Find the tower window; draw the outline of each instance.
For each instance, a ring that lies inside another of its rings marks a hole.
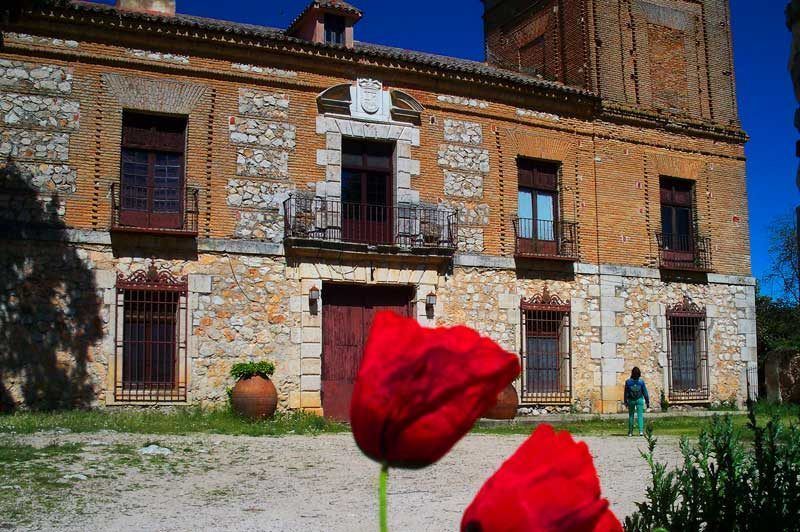
[[[325,42],[329,44],[338,44],[342,45],[345,44],[345,19],[341,16],[326,14],[324,17]]]

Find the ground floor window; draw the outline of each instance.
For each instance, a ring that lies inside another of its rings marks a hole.
[[[571,400],[571,351],[570,328],[570,305],[562,302],[558,297],[550,295],[546,291],[541,295],[522,302],[521,309],[522,338],[521,361],[522,368],[521,383],[521,398],[523,403],[534,404],[569,404]]]
[[[158,270],[152,265],[148,270],[136,272],[127,278],[120,275],[117,282],[117,331],[115,365],[115,400],[128,402],[186,401],[186,353],[188,285],[185,278],[177,279],[168,272]]]
[[[670,308],[667,313],[668,331],[668,368],[670,401],[705,401],[709,399],[706,312],[686,299],[684,301]]]

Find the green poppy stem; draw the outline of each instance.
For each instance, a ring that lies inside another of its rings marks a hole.
[[[379,483],[379,514],[380,532],[388,532],[387,519],[387,486],[389,466],[385,463],[381,468]]]

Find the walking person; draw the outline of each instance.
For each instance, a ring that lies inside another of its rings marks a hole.
[[[636,412],[639,431],[639,435],[642,436],[644,432],[644,407],[650,408],[650,401],[648,392],[644,381],[641,377],[641,370],[637,367],[633,367],[630,378],[625,382],[624,399],[629,411],[628,426],[628,437],[632,436],[634,427],[634,415]]]

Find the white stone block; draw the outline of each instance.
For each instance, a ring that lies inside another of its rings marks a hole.
[[[623,344],[627,342],[627,330],[622,327],[604,327],[602,331],[604,343]]]
[[[592,359],[598,359],[602,358],[602,350],[603,344],[596,342],[590,343],[590,351]]]
[[[618,297],[605,297],[601,299],[601,307],[604,311],[625,312],[625,299]]]
[[[328,132],[326,135],[326,149],[331,150],[340,151],[342,144],[342,136],[340,133],[336,133]]]
[[[396,177],[396,185],[398,189],[411,189],[411,174],[406,171],[398,170]]]
[[[316,118],[316,134],[323,134],[329,131],[326,122],[326,117],[323,115],[318,115]]]
[[[624,367],[624,359],[620,358],[606,358],[601,361],[601,365],[603,372],[610,372],[612,371],[618,373],[623,371]]]
[[[510,293],[512,294],[500,294],[499,298],[499,309],[518,309],[520,304],[520,296],[517,294]]]
[[[398,141],[396,149],[397,157],[400,158],[400,157],[407,158],[411,159],[411,143],[403,141]]]
[[[756,331],[756,322],[753,320],[740,319],[738,322],[738,330],[739,334],[754,334]]]
[[[194,292],[200,294],[210,294],[212,291],[212,278],[210,275],[196,274],[190,274],[188,277],[188,288],[190,292]]]
[[[318,272],[316,266],[311,263],[305,262],[300,264],[300,273],[301,279],[305,280],[312,279],[318,282]],[[320,288],[319,286],[316,287]]]
[[[328,164],[328,150],[324,149],[317,149],[316,154],[316,165],[324,166]]]
[[[290,312],[297,313],[302,312],[304,296],[291,296],[289,300],[289,308]]]
[[[301,346],[301,358],[320,358],[322,353],[322,343],[303,343]]]
[[[97,270],[95,273],[95,281],[98,288],[105,289],[114,288],[116,285],[116,273],[112,270]]]
[[[318,375],[301,375],[301,391],[321,391],[321,377]]]
[[[601,322],[601,326],[605,328],[606,327],[616,327],[617,325],[616,318],[617,314],[613,310],[605,310],[600,311]]]
[[[617,345],[613,343],[602,343],[601,346],[601,358],[610,359],[617,358]]]
[[[411,175],[416,176],[420,175],[421,171],[420,165],[420,161],[415,159],[410,159],[409,162],[409,171]]]

